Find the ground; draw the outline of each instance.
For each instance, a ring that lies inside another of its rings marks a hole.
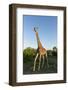
[[[45,58],[45,60],[44,67],[39,70],[41,71],[38,71],[38,59],[37,62],[36,67],[36,71],[33,71],[33,69],[34,57],[30,59],[32,60],[26,59],[28,60],[23,60],[23,74],[27,74],[25,75],[30,74],[39,74],[52,73],[57,73],[57,56],[48,56],[48,61],[49,67],[47,67],[46,60]],[[42,62],[41,63],[42,65]]]

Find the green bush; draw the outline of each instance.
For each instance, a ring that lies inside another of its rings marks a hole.
[[[32,48],[29,47],[25,49],[24,48],[23,55],[24,60],[32,60],[36,53],[36,50]]]

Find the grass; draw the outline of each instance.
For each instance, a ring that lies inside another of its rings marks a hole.
[[[36,67],[36,71],[33,71],[33,65],[35,57],[28,58],[28,56],[26,60],[25,58],[23,61],[23,74],[27,75],[30,74],[39,74],[52,73],[57,73],[57,57],[55,56],[48,56],[48,61],[49,67],[47,67],[47,64],[45,63],[47,63],[45,59],[44,67],[39,70],[41,71],[38,71],[38,64],[39,60],[37,60]],[[42,61],[41,64],[42,66]]]

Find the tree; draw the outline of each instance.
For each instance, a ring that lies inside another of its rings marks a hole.
[[[53,47],[53,51],[56,52],[57,52],[57,48],[55,47]]]
[[[25,49],[24,48],[23,55],[24,60],[32,60],[35,55],[36,51],[34,48],[31,48],[29,47]]]
[[[48,56],[52,56],[52,50],[47,50],[47,54]]]
[[[52,51],[53,55],[53,56],[57,56],[57,48],[55,47],[53,47],[53,53]]]

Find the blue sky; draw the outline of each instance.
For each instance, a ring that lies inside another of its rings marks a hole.
[[[23,29],[24,27],[24,48],[30,47],[35,48],[37,48],[37,42],[35,32],[33,30],[34,27],[38,27],[38,31],[39,37],[43,47],[47,49],[51,49],[55,46],[57,46],[57,16],[36,16],[28,15],[24,15],[23,17],[24,21],[23,19],[24,25]]]

